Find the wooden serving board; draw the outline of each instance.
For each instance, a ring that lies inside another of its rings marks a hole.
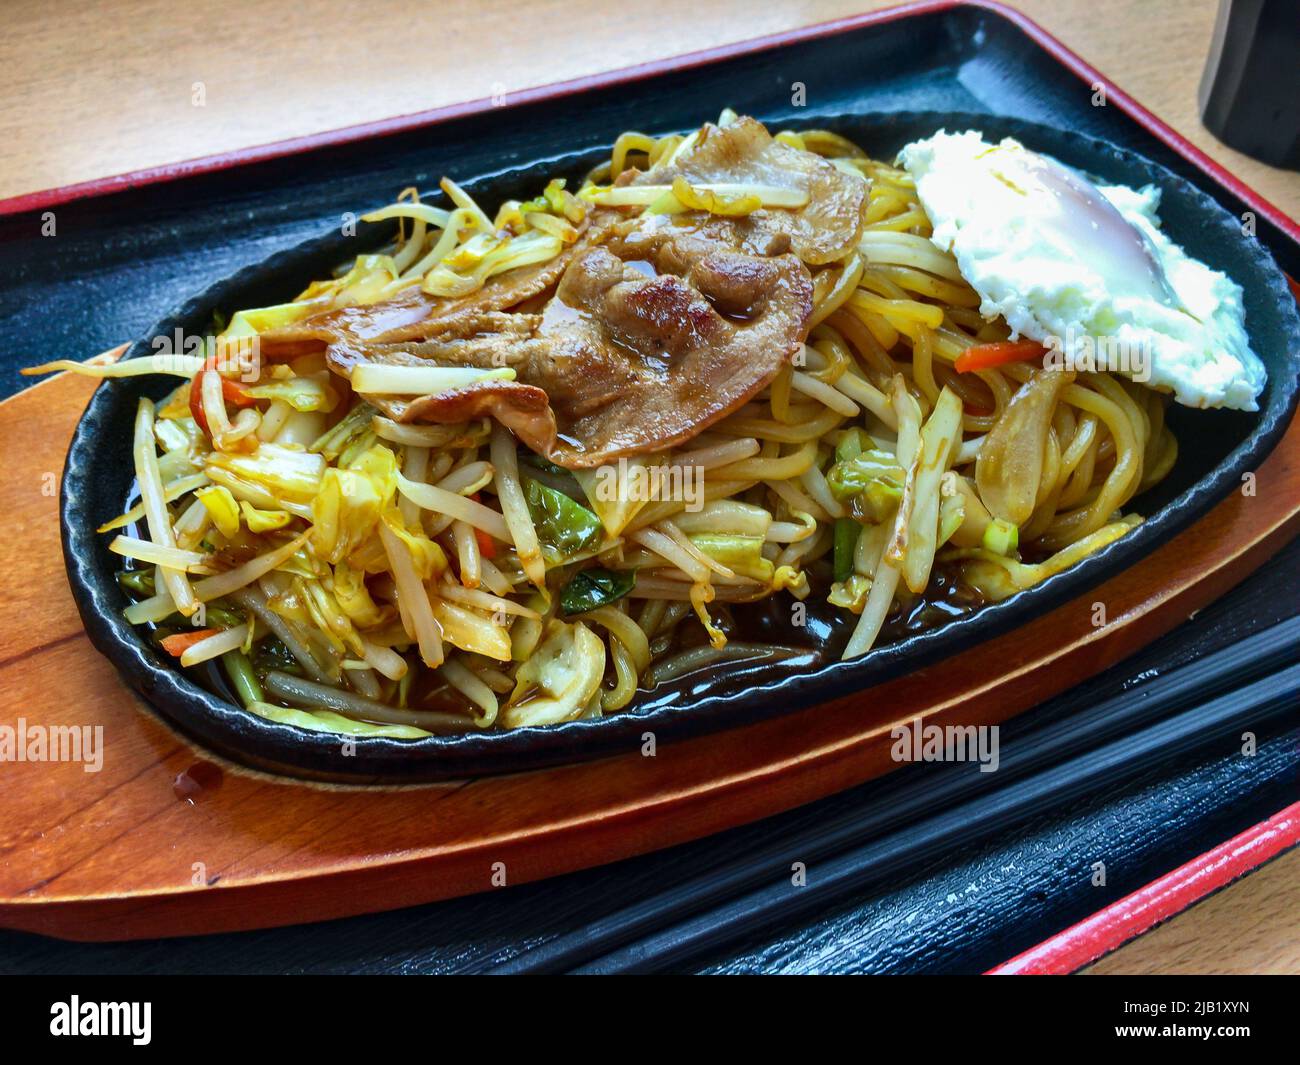
[[[267,927],[391,909],[533,880],[648,852],[774,814],[890,771],[891,725],[920,716],[933,723],[998,723],[1122,659],[1215,599],[1300,531],[1300,426],[1294,425],[1259,472],[1254,496],[1235,495],[1155,554],[1095,590],[1024,627],[913,675],[807,711],[713,736],[659,746],[656,757],[627,756],[527,774],[434,785],[383,788],[311,784],[251,771],[216,757],[180,737],[130,692],[85,637],[66,583],[59,541],[57,486],[67,441],[94,385],[61,375],[0,403],[0,510],[7,532],[0,540],[0,727],[103,726],[103,768],[87,773],[82,762],[0,761],[0,925],[81,940],[114,940]],[[1105,604],[1107,624],[1093,627],[1097,602]]]

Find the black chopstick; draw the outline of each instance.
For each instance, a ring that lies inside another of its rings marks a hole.
[[[876,786],[868,809],[854,808],[783,836],[780,842],[761,847],[658,894],[625,907],[581,929],[536,946],[493,968],[493,972],[558,972],[570,970],[705,909],[772,880],[777,871],[787,870],[790,853],[799,853],[806,861],[823,861],[886,831],[893,831],[938,811],[954,810],[978,796],[1075,755],[1282,668],[1296,659],[1300,643],[1300,618],[1294,618],[1168,673],[1144,682],[1107,700],[1072,707],[1049,723],[1017,732],[1015,724],[1006,726],[998,772],[978,773],[972,765],[924,766]]]
[[[743,938],[759,934],[780,923],[836,905],[871,886],[897,876],[959,844],[968,845],[992,837],[1090,793],[1101,779],[1112,787],[1147,773],[1154,764],[1215,746],[1238,748],[1243,729],[1258,730],[1274,719],[1300,712],[1300,664],[1100,746],[1100,747],[883,838],[821,862],[805,887],[792,891],[788,875],[770,878],[768,885],[731,900],[574,969],[591,973],[641,972],[676,967]]]

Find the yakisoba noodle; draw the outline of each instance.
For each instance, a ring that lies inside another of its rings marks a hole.
[[[625,133],[576,193],[553,181],[535,201],[504,203],[493,219],[460,188],[444,180],[450,208],[426,205],[412,189],[370,220],[398,220],[396,243],[309,287],[295,303],[237,313],[200,356],[173,358],[167,371],[187,379],[159,405],[141,400],[133,453],[143,503],[112,523],[113,549],[132,561],[122,580],[134,599],[126,614],[187,667],[219,659],[238,697],[255,713],[311,729],[397,736],[550,723],[620,711],[646,686],[738,660],[776,660],[804,645],[792,625],[789,646],[738,639],[730,623],[759,599],[824,600],[855,621],[843,657],[859,656],[875,644],[890,617],[924,602],[940,577],[972,606],[1023,590],[1121,536],[1140,519],[1124,512],[1129,500],[1167,475],[1177,455],[1162,396],[1109,373],[1063,373],[1027,360],[958,372],[962,353],[1009,338],[1005,322],[985,320],[953,257],[930,242],[930,225],[909,175],[830,131],[779,132],[775,140],[868,181],[862,236],[844,257],[811,267],[812,303],[806,345],[741,407],[674,448],[598,469],[565,469],[533,454],[500,422],[486,416],[451,424],[418,424],[391,417],[360,392],[366,373],[390,386],[413,366],[376,367],[349,381],[331,372],[319,350],[261,360],[253,380],[220,358],[261,335],[340,307],[380,305],[413,290],[455,298],[548,262],[574,243],[626,170],[674,160],[685,138]],[[674,186],[674,212],[697,200],[722,217],[744,217],[767,193]],[[527,295],[514,310],[534,314],[550,294]],[[85,371],[112,377],[136,371],[130,366]]]

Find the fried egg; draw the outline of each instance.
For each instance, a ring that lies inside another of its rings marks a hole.
[[[1015,336],[1042,342],[1070,368],[1113,370],[1173,395],[1180,404],[1200,408],[1222,407],[1254,411],[1265,382],[1264,366],[1248,345],[1241,287],[1224,274],[1193,258],[1161,231],[1158,213],[1160,190],[1154,186],[1095,185],[1082,174],[1009,138],[990,145],[979,131],[942,132],[904,147],[899,161],[914,178],[919,199],[933,225],[933,243],[954,255],[962,275],[981,297],[981,315],[1004,318]]]

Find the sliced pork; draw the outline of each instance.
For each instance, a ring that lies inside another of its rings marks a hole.
[[[706,123],[689,146],[628,181],[634,185],[669,185],[679,175],[693,185],[715,183],[768,186],[797,189],[808,194],[809,204],[797,209],[762,208],[745,217],[743,227],[751,232],[787,236],[796,255],[808,265],[821,265],[841,259],[855,248],[862,232],[868,188],[863,178],[846,172],[810,152],[797,150],[774,139],[763,125],[753,118],[741,117],[724,127]]]
[[[515,368],[518,382],[490,382],[438,396],[409,400],[377,396],[371,400],[398,420],[450,422],[491,413],[535,450],[567,468],[592,467],[619,457],[665,450],[694,436],[753,397],[802,346],[812,308],[812,285],[807,271],[793,254],[764,259],[738,252],[716,251],[700,258],[685,276],[648,271],[645,261],[625,262],[606,248],[593,248],[572,262],[562,278],[556,294],[541,315],[483,316],[477,323],[490,327],[467,335],[447,335],[421,342],[370,344],[362,355],[343,343],[328,348],[333,370],[347,375],[360,357],[379,362]],[[550,424],[539,408],[549,404]]]

